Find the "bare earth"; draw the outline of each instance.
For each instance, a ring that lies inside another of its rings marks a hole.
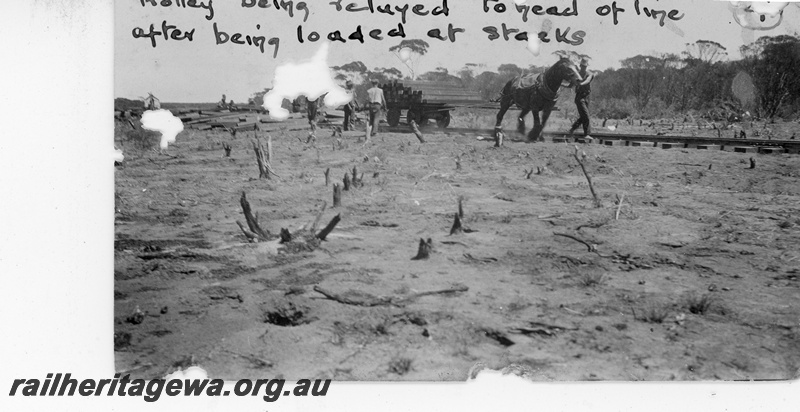
[[[451,136],[428,131],[423,145],[411,134],[381,133],[363,146],[363,132],[346,132],[339,146],[328,130],[319,130],[316,145],[304,143],[307,131],[272,132],[274,180],[259,180],[249,131],[231,139],[227,133],[186,131],[166,154],[126,152],[124,165],[116,168],[115,277],[116,366],[134,377],[157,377],[195,363],[215,378],[331,378],[339,380],[463,380],[478,362],[494,370],[513,364],[536,380],[691,380],[786,379],[796,376],[800,365],[800,155],[765,155],[685,149],[579,146],[603,206],[595,208],[585,177],[573,157],[574,145],[509,141],[501,149],[471,136]],[[244,220],[239,200],[243,190],[264,228],[276,235],[283,227],[293,232],[313,221],[324,203],[321,227],[339,213],[341,221],[320,247],[281,247],[275,242],[249,243],[235,222]],[[341,207],[331,208],[333,187],[355,166],[363,176],[363,186],[343,192]],[[382,297],[375,306],[359,306],[328,299],[313,287],[359,300]],[[433,251],[428,260],[414,260],[421,239],[432,239]],[[449,235],[461,197],[465,233]],[[467,291],[410,297],[417,293],[458,287]],[[553,233],[568,234],[595,246],[595,252],[582,243]],[[230,158],[223,157],[222,141],[234,147]],[[331,185],[325,186],[324,169],[330,168]],[[564,130],[555,119],[550,130]]]

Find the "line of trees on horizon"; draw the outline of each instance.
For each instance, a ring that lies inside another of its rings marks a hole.
[[[763,36],[751,44],[740,47],[741,60],[726,60],[727,50],[720,43],[702,39],[688,45],[682,54],[638,55],[621,60],[621,68],[610,68],[597,73],[592,84],[593,116],[611,119],[667,117],[691,113],[719,120],[742,116],[745,112],[754,117],[768,119],[781,118],[794,120],[800,113],[800,35]],[[401,59],[398,51],[407,48],[403,62],[410,70],[407,76],[397,68],[369,68],[361,61],[331,67],[340,82],[350,80],[355,83],[357,98],[364,100],[370,79],[386,82],[397,80],[412,79],[454,83],[480,94],[487,101],[495,99],[506,82],[520,75],[543,72],[548,67],[536,66],[520,67],[515,64],[500,64],[495,71],[487,70],[484,65],[469,63],[453,74],[443,67],[417,75],[409,62],[409,54],[419,60],[427,51],[427,43],[417,40],[403,40],[410,43],[395,46],[390,50]],[[569,92],[562,94],[561,106],[572,100]]]

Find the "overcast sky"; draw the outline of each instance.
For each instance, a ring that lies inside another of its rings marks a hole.
[[[312,56],[321,43],[306,41],[301,45],[297,39],[297,26],[302,25],[305,37],[315,30],[324,38],[329,32],[340,30],[345,39],[361,24],[365,44],[350,40],[345,44],[334,42],[330,46],[329,65],[339,65],[358,60],[370,67],[395,67],[407,73],[404,66],[388,49],[402,39],[385,35],[401,21],[399,13],[393,16],[379,13],[337,11],[331,0],[307,0],[308,20],[303,22],[305,12],[295,9],[293,18],[284,10],[277,10],[269,0],[270,8],[245,8],[241,5],[259,0],[194,0],[205,5],[212,2],[214,17],[208,21],[209,10],[175,6],[192,0],[173,0],[171,7],[152,6],[149,0],[117,0],[115,10],[115,97],[140,98],[151,92],[165,102],[216,102],[223,93],[237,102],[244,102],[252,93],[270,86],[275,66],[289,61],[298,62]],[[763,35],[792,34],[800,32],[800,7],[792,5],[785,9],[782,23],[774,30],[754,31],[741,28],[734,19],[728,2],[709,0],[639,0],[641,15],[636,14],[633,0],[616,0],[617,7],[625,10],[618,13],[618,25],[613,24],[611,15],[599,16],[596,9],[613,2],[605,0],[576,0],[578,16],[536,16],[529,12],[527,23],[515,9],[513,0],[489,1],[490,8],[501,3],[506,6],[506,13],[483,12],[484,0],[448,0],[449,16],[416,16],[411,9],[415,4],[423,4],[428,11],[442,4],[443,0],[414,0],[410,2],[375,0],[374,5],[410,6],[404,26],[406,39],[422,38],[430,44],[429,52],[420,59],[418,74],[443,66],[453,73],[468,63],[484,65],[481,70],[496,70],[501,63],[512,63],[526,68],[529,64],[544,65],[554,62],[553,50],[572,50],[593,57],[591,67],[598,70],[619,66],[619,60],[640,54],[681,53],[687,44],[700,39],[716,41],[726,47],[731,58],[739,58],[738,47]],[[490,25],[499,28],[503,22],[509,27],[536,33],[549,25],[550,42],[542,45],[538,56],[528,51],[525,42],[499,39],[491,41],[483,28]],[[280,38],[277,58],[273,57],[274,46],[265,44],[263,54],[256,46],[227,43],[217,46],[213,26],[230,35],[237,34]],[[148,38],[134,38],[132,31],[139,26],[147,33],[152,23],[159,32],[163,21],[182,30],[195,29],[192,41],[157,38],[155,49]],[[644,15],[644,7],[675,12],[682,19],[663,25]],[[465,29],[453,42],[427,38],[428,29],[439,28],[446,36],[448,24]],[[572,7],[573,0],[528,1],[524,4],[558,7],[559,12]],[[574,45],[556,41],[556,30],[564,31],[571,42],[577,30],[585,31],[582,44]],[[372,40],[368,34],[373,28],[382,30],[383,40]],[[343,6],[353,2],[358,7],[367,5],[367,0],[342,0]]]

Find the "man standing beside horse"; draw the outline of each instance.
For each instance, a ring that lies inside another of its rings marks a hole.
[[[570,129],[569,133],[572,134],[582,125],[584,134],[584,139],[593,140],[590,135],[591,129],[589,114],[589,102],[591,90],[591,83],[594,75],[587,71],[588,63],[588,57],[582,57],[580,64],[580,74],[583,80],[575,86],[575,102],[579,115],[579,119],[575,121]]]

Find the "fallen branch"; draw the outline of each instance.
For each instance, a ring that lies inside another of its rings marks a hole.
[[[247,238],[253,240],[258,240],[260,237],[256,234],[252,232],[245,228],[243,224],[241,222],[237,220],[236,223]]]
[[[243,354],[239,353],[229,350],[223,350],[224,352],[229,354],[249,361],[253,363],[259,367],[270,367],[274,366],[274,363],[270,361],[262,359],[253,355]]]
[[[468,286],[460,285],[449,288],[440,290],[421,292],[415,293],[400,299],[403,301],[410,301],[420,297],[431,295],[440,294],[448,294],[452,293],[465,292],[469,290]]]
[[[554,232],[553,235],[558,236],[566,237],[581,243],[587,246],[589,252],[593,252],[597,254],[602,257],[612,257],[610,256],[606,256],[599,253],[596,247],[596,245],[588,243],[588,242],[579,238],[575,236],[563,233]]]
[[[578,147],[576,144],[575,148],[575,152],[572,154],[580,166],[588,182],[590,191],[594,199],[595,207],[601,208],[602,204],[594,189],[591,178],[588,173],[583,162],[578,155]]]
[[[420,297],[439,294],[448,294],[468,291],[470,289],[462,284],[451,288],[416,293],[405,296],[374,296],[365,292],[350,290],[344,293],[336,293],[325,289],[319,286],[314,286],[313,290],[325,296],[327,299],[336,301],[343,304],[368,307],[386,305],[401,306]]]
[[[420,143],[425,143],[424,137],[415,121],[412,119],[410,123],[413,132],[418,139]]]
[[[558,236],[566,237],[573,240],[577,241],[587,246],[589,252],[593,252],[596,251],[596,246],[585,241],[581,239],[571,235],[563,233],[554,232],[553,235]]]
[[[347,291],[347,295],[341,294],[326,290],[319,286],[314,286],[313,290],[323,295],[328,299],[336,301],[343,304],[368,307],[386,305],[393,305],[392,299],[388,297],[378,297],[359,291]]]
[[[324,241],[328,235],[335,227],[341,219],[339,214],[337,214],[328,224],[325,228],[316,235],[316,238],[320,240]]]
[[[619,199],[618,202],[618,206],[615,215],[615,220],[618,220],[621,209],[625,195],[624,192]]]

